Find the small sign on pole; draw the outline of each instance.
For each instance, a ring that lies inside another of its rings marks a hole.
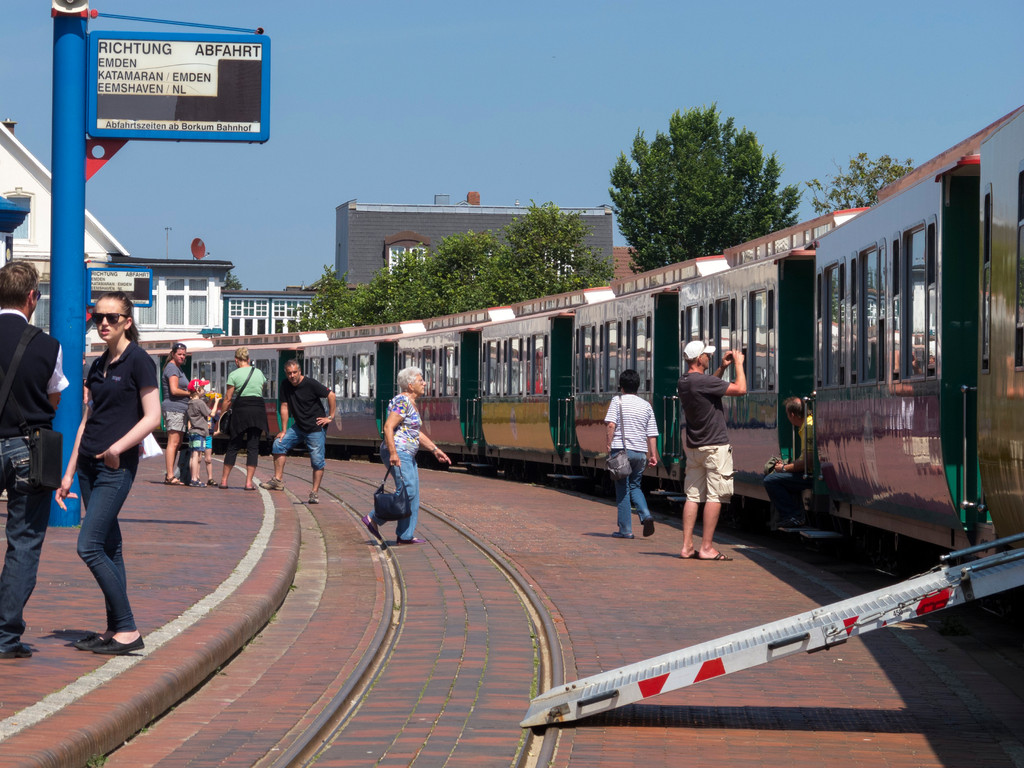
[[[152,270],[147,268],[129,267],[120,267],[116,268],[91,268],[87,269],[88,303],[91,307],[103,293],[120,291],[128,295],[136,307],[147,307],[152,306]]]
[[[89,33],[89,57],[87,134],[97,138],[216,141],[266,142],[269,138],[270,39],[263,35],[197,35],[109,32],[98,31]]]

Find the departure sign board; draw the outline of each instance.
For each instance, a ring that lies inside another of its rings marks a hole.
[[[108,32],[90,32],[87,133],[96,138],[266,142],[269,138],[270,39],[263,35],[181,35]]]

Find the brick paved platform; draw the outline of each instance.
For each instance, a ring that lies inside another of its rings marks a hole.
[[[284,499],[241,489],[244,475],[235,470],[232,489],[164,486],[162,460],[142,461],[133,490],[120,515],[129,586],[135,616],[148,648],[140,655],[112,659],[72,648],[71,643],[90,631],[103,631],[105,618],[102,596],[90,573],[76,555],[77,528],[50,528],[44,545],[37,587],[26,608],[27,631],[22,639],[35,650],[31,659],[0,661],[0,766],[77,766],[116,747],[198,685],[262,627],[287,594],[296,568],[299,536],[295,511]]]
[[[377,549],[350,511],[335,501],[304,509],[309,464],[300,457],[289,461],[288,494],[164,487],[156,464],[146,468],[123,515],[133,605],[148,645],[156,630],[220,586],[264,534],[251,574],[213,611],[180,634],[173,630],[138,663],[42,722],[0,740],[0,765],[73,766],[108,750],[115,729],[137,729],[171,705],[171,689],[190,688],[215,669],[285,601],[267,629],[198,694],[110,758],[109,765],[251,765],[297,722],[337,690],[380,616],[380,574],[365,555]],[[582,767],[659,766],[1024,766],[1024,676],[1017,656],[972,648],[972,638],[943,637],[936,630],[946,614],[875,633],[820,654],[792,657],[563,727],[553,765]],[[839,569],[827,570],[727,530],[717,540],[732,562],[682,561],[677,517],[662,510],[654,538],[617,540],[613,504],[555,489],[449,472],[420,471],[423,503],[490,544],[533,585],[555,621],[568,681],[784,617],[858,593]],[[500,765],[497,747],[517,738],[530,695],[521,665],[510,663],[522,644],[499,599],[478,608],[466,599],[474,579],[483,593],[497,594],[448,526],[425,516],[419,530],[431,543],[397,550],[413,591],[399,651],[378,689],[395,701],[370,701],[339,736],[323,765],[385,764],[435,766],[443,755],[428,741],[453,731],[461,746],[447,764]],[[47,537],[39,587],[28,607],[26,640],[37,650],[32,659],[0,663],[0,728],[13,728],[23,709],[100,667],[104,660],[68,646],[79,633],[102,626],[100,592],[74,553],[75,530],[53,529]],[[370,505],[366,482],[380,479],[381,465],[331,461],[324,481],[353,506]],[[402,686],[424,692],[414,716],[401,724]],[[469,665],[446,683],[443,670],[457,657]],[[318,655],[337,661],[330,676],[313,663]],[[328,576],[331,562],[349,570],[341,582]],[[438,579],[453,572],[459,592]],[[450,609],[466,605],[470,620]],[[477,665],[487,643],[487,664]]]

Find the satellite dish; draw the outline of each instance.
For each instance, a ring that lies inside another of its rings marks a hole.
[[[195,259],[200,260],[206,255],[206,248],[204,242],[199,238],[194,238],[191,244],[191,253]]]

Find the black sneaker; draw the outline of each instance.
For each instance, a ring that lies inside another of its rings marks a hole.
[[[5,651],[0,651],[0,659],[28,658],[32,656],[32,650],[27,646],[21,643],[19,643],[10,649]]]
[[[655,528],[653,517],[649,515],[649,517],[641,521],[643,525],[643,536],[648,537],[653,536]]]

